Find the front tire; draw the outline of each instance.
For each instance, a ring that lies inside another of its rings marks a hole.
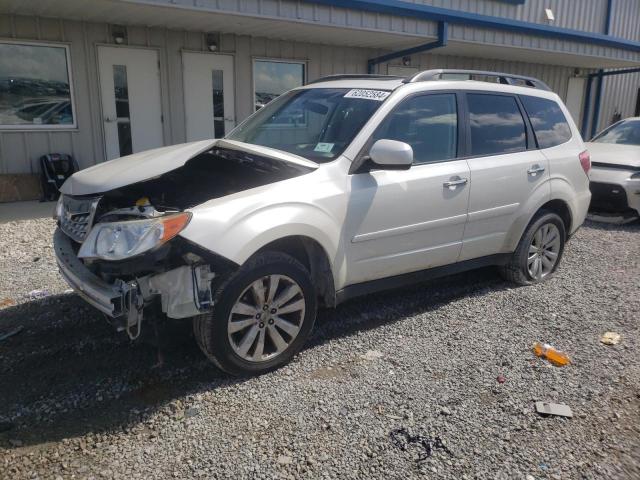
[[[545,281],[555,273],[563,254],[566,238],[566,229],[563,221],[557,214],[547,211],[541,211],[533,219],[525,231],[515,251],[512,255],[508,263],[500,268],[501,275],[507,280],[520,285],[531,285]]]
[[[238,376],[257,375],[276,369],[290,361],[306,342],[315,321],[317,306],[317,296],[308,271],[302,264],[289,255],[279,252],[265,252],[255,256],[223,282],[214,295],[214,306],[211,313],[198,316],[194,318],[194,333],[199,346],[210,360],[227,373]]]

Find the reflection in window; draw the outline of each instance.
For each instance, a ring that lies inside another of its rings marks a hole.
[[[454,94],[434,94],[414,97],[405,100],[389,115],[385,119],[374,135],[374,139],[388,139],[400,141],[407,143],[412,147],[414,155],[414,164],[430,163],[455,158],[457,150],[457,114],[456,99]]]
[[[488,94],[467,94],[470,121],[471,125],[471,143],[472,155],[476,156],[483,155],[493,155],[523,151],[527,149],[525,124],[516,101],[514,97]]]
[[[571,131],[566,119],[557,103],[554,101],[537,97],[525,96],[520,96],[521,100],[530,119],[538,144],[539,148],[547,148],[562,144],[571,139]]]
[[[113,65],[114,90],[117,127],[120,153],[121,157],[132,153],[131,120],[130,118],[127,75],[127,70],[125,65]]]
[[[254,60],[254,100],[255,110],[258,110],[275,98],[289,90],[293,89],[304,84],[305,70],[305,65],[302,63],[260,60]]]
[[[593,142],[602,143],[608,143],[630,145],[636,145],[640,146],[640,120],[626,119],[613,125],[601,133],[592,140]]]
[[[0,43],[0,126],[43,126],[52,125],[73,126],[74,120],[71,100],[67,48],[62,46],[29,45],[9,43]]]
[[[223,70],[213,70],[212,73],[213,107],[214,127],[214,138],[221,138],[225,135],[224,112],[224,101],[223,78]]]
[[[276,99],[234,130],[227,138],[233,140],[277,149],[293,153],[318,162],[330,161],[338,157],[350,143],[366,122],[383,102],[374,99],[358,97],[348,97],[349,89],[314,88],[294,91],[285,94]]]

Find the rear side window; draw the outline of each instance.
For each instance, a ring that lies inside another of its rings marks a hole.
[[[562,111],[555,101],[536,97],[526,96],[521,96],[520,98],[530,119],[539,148],[543,149],[559,145],[568,141],[571,137],[571,129]]]
[[[414,155],[414,164],[432,163],[451,159],[456,157],[457,151],[457,110],[455,94],[431,94],[411,97],[400,103],[385,119],[373,135],[374,140],[387,139],[401,141],[411,145]]]
[[[471,139],[471,156],[477,156],[494,155],[517,152],[526,150],[527,146],[526,129],[524,121],[515,98],[511,96],[484,94],[467,94],[467,100],[469,112]]]

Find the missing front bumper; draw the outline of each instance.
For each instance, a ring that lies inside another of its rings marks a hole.
[[[132,281],[117,280],[110,284],[94,274],[77,258],[70,239],[58,228],[54,235],[54,249],[59,270],[67,282],[83,299],[109,317],[121,321],[130,337],[135,338],[140,334],[144,306],[159,297],[163,312],[170,318],[187,318],[210,311],[212,305],[211,282],[214,276],[208,265],[184,265],[160,274],[143,276]]]

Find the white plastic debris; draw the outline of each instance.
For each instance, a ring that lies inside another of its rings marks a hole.
[[[613,332],[605,332],[602,336],[600,340],[602,344],[609,345],[615,345],[619,343],[621,338],[620,334]]]
[[[383,353],[379,351],[375,350],[370,350],[361,356],[362,359],[368,361],[373,361],[379,359],[383,357]]]
[[[561,416],[569,418],[573,418],[573,414],[570,407],[564,404],[558,404],[539,401],[535,403],[536,411],[543,415],[550,415]]]

